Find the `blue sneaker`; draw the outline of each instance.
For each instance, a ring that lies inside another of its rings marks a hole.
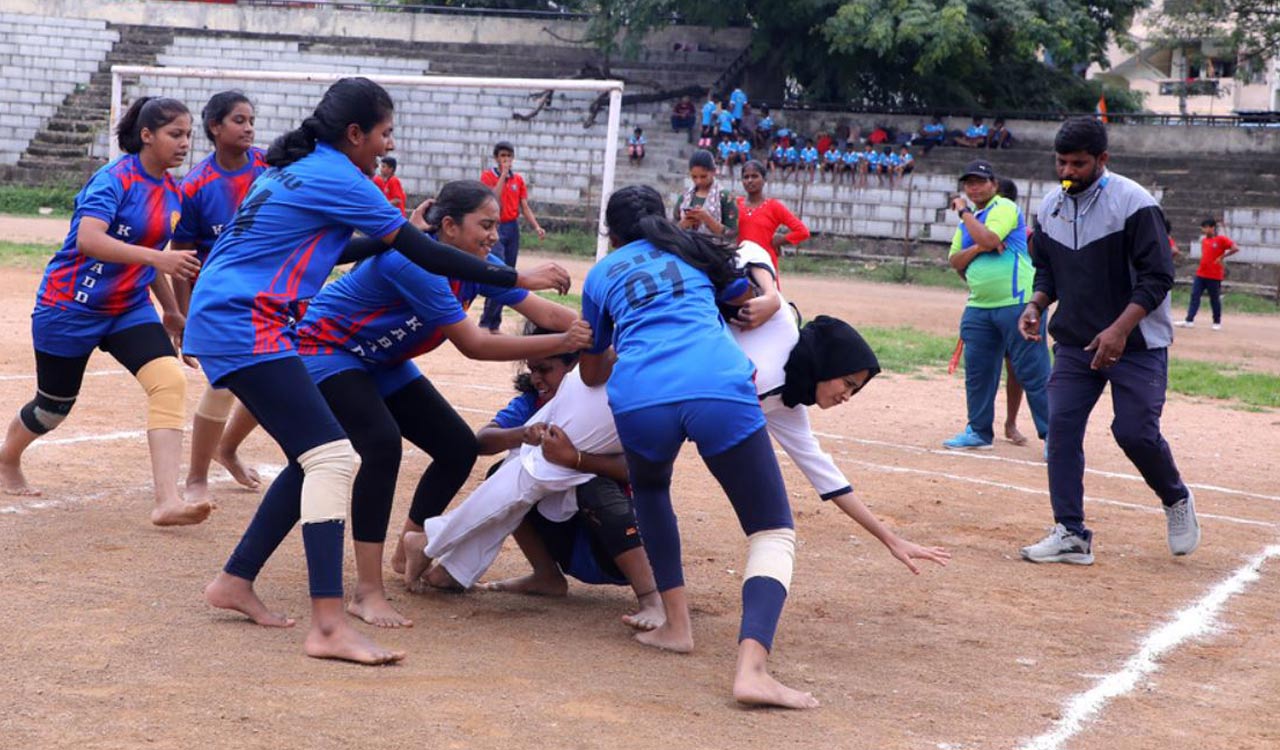
[[[973,432],[971,428],[967,427],[965,431],[947,440],[943,441],[943,446],[948,449],[955,450],[992,450],[993,447],[991,442],[983,440]]]

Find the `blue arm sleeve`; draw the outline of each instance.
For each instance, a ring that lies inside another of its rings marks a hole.
[[[592,327],[594,339],[591,347],[585,351],[589,354],[599,354],[605,351],[612,345],[613,333],[613,322],[610,315],[597,302],[589,290],[584,288],[583,298],[583,319]]]
[[[499,428],[507,429],[524,425],[535,412],[534,406],[536,399],[536,394],[520,394],[509,402],[507,406],[498,412],[492,420]]]
[[[395,251],[391,251],[387,256],[377,261],[384,270],[383,275],[417,315],[437,326],[451,325],[466,319],[466,314],[461,305],[453,294],[446,279],[423,270]]]

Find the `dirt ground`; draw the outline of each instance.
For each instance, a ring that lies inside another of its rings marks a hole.
[[[1280,413],[1239,411],[1219,402],[1171,395],[1163,427],[1187,480],[1197,484],[1205,543],[1190,558],[1169,557],[1159,506],[1109,436],[1110,404],[1101,401],[1089,430],[1087,490],[1098,558],[1093,568],[1035,567],[1018,560],[1017,547],[1037,540],[1051,521],[1039,444],[976,456],[935,450],[964,423],[963,385],[958,378],[885,373],[846,407],[812,414],[815,427],[872,509],[910,539],[951,548],[954,562],[914,577],[839,511],[820,502],[785,456],[780,458],[796,512],[800,542],[796,576],[772,660],[777,676],[818,696],[823,706],[805,713],[738,709],[729,696],[744,549],[732,512],[691,449],[679,460],[674,483],[698,645],[691,656],[658,654],[635,644],[618,618],[632,603],[625,589],[573,584],[566,600],[548,600],[493,593],[412,596],[394,588],[396,604],[417,621],[414,629],[375,632],[381,642],[410,653],[398,667],[370,668],[305,659],[306,579],[300,541],[292,537],[263,572],[258,589],[269,603],[301,619],[292,630],[265,630],[203,604],[200,590],[225,561],[257,503],[223,476],[215,488],[222,507],[202,526],[162,531],[146,523],[151,497],[141,390],[113,360],[97,355],[72,418],[28,454],[27,474],[46,494],[33,500],[0,496],[0,547],[8,606],[0,621],[0,746],[37,748],[234,747],[642,748],[669,747],[1011,748],[1052,728],[1067,700],[1126,663],[1144,636],[1276,541],[1280,512],[1274,457],[1280,454]],[[1066,746],[1078,748],[1272,748],[1280,746],[1277,562],[1263,566],[1260,580],[1226,604],[1218,631],[1172,650],[1151,677],[1113,701]],[[860,325],[909,325],[941,333],[954,332],[964,297],[956,292],[784,276],[787,292],[810,315],[828,312]],[[0,404],[16,410],[35,387],[28,318],[38,274],[0,269]],[[426,372],[475,427],[509,399],[512,365],[470,362],[445,346],[421,361]],[[1280,371],[1280,340],[1272,319],[1233,316],[1226,331],[1180,336],[1177,353]],[[247,441],[243,454],[263,468],[281,464],[279,451],[258,432]],[[410,451],[402,469],[395,524],[427,457]],[[510,543],[490,576],[516,574],[525,564]],[[190,411],[204,386],[199,372],[190,372]],[[17,239],[17,229],[0,222],[3,236]],[[579,280],[586,264],[570,263]]]

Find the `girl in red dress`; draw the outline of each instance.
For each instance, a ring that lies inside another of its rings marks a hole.
[[[810,230],[786,208],[780,200],[766,198],[764,194],[765,179],[765,168],[759,161],[751,160],[743,166],[741,180],[746,196],[738,198],[739,229],[738,242],[752,241],[767,250],[778,272],[778,248],[785,244],[797,245],[810,237]],[[779,230],[786,228],[786,233],[778,234]]]

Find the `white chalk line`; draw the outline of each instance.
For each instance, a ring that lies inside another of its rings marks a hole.
[[[844,451],[837,454],[846,457],[844,461],[871,469],[891,473],[898,473],[937,477],[954,481],[987,486],[1040,496],[1049,496],[1048,490],[1022,486],[1001,482],[929,470],[878,464],[858,459],[846,458],[850,455]],[[1125,508],[1147,513],[1164,515],[1162,508],[1090,496],[1085,496],[1085,502]],[[1217,514],[1197,512],[1197,517],[1223,521],[1237,524],[1273,528],[1280,527],[1277,523]]]
[[[1067,702],[1062,716],[1051,729],[1022,745],[1020,750],[1057,750],[1081,731],[1102,712],[1107,703],[1132,691],[1142,679],[1160,668],[1156,661],[1189,640],[1208,634],[1218,627],[1218,619],[1228,600],[1260,578],[1260,569],[1267,560],[1280,555],[1280,545],[1270,545],[1227,578],[1215,586],[1200,600],[1175,613],[1169,621],[1147,635],[1137,652],[1127,660],[1122,668],[1105,676],[1092,688],[1072,698]]]
[[[832,433],[813,431],[815,436],[862,444],[891,448],[916,453],[966,459],[993,461],[1041,468],[1045,467],[1045,462],[1012,458],[973,451],[957,451],[942,449],[933,449],[885,441],[853,437]],[[1271,501],[1280,502],[1280,496],[1258,493],[1213,485],[1194,483],[1185,483],[1193,489],[1242,496]],[[1086,473],[1104,477],[1141,482],[1145,481],[1141,476],[1127,473],[1085,468]]]

